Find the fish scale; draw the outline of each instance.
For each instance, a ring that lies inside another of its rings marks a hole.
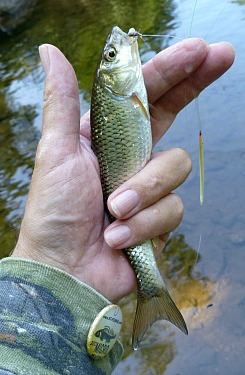
[[[126,249],[125,250],[126,253],[136,274],[138,289],[141,293],[142,297],[149,298],[153,297],[155,294],[156,285],[159,284],[159,272],[157,267],[151,267],[155,263],[155,259],[152,250],[152,245],[151,241],[147,241],[143,243],[143,244]]]
[[[137,172],[141,170],[150,158],[151,150],[151,130],[148,123],[144,118],[132,116],[132,110],[135,110],[134,104],[128,99],[115,101],[113,97],[109,94],[107,90],[102,88],[98,85],[94,83],[91,105],[91,117],[92,123],[96,124],[96,128],[92,130],[92,140],[93,148],[99,160],[104,197],[105,201],[113,191]],[[103,101],[103,106],[99,105]],[[131,125],[133,121],[134,126]],[[115,129],[115,122],[117,126]]]
[[[92,146],[99,162],[102,188],[106,208],[107,200],[110,194],[144,167],[150,158],[152,149],[151,125],[147,97],[138,50],[137,41],[139,34],[132,28],[128,34],[124,33],[119,27],[114,27],[107,38],[95,76],[92,93],[91,106],[91,124]],[[134,350],[138,348],[140,342],[149,326],[158,319],[166,319],[174,324],[187,334],[187,329],[184,319],[169,294],[157,267],[153,251],[154,247],[152,241],[148,240],[142,244],[125,249],[125,253],[135,272],[137,283],[137,304],[133,329],[132,343]],[[115,220],[108,212],[109,220]]]

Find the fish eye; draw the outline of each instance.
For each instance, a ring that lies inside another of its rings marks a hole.
[[[115,60],[116,56],[116,50],[112,48],[110,49],[107,51],[106,51],[104,56],[106,61],[110,61],[108,62]]]

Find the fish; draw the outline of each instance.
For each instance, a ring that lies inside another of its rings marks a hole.
[[[137,39],[141,35],[135,29],[131,28],[128,33],[123,32],[118,26],[114,26],[107,38],[96,70],[91,97],[91,135],[93,151],[98,158],[105,209],[107,200],[110,194],[126,181],[142,169],[150,159],[152,151],[152,139],[150,115],[146,88],[145,87]],[[171,297],[158,269],[154,255],[154,243],[152,239],[138,245],[123,250],[134,270],[137,281],[137,303],[133,327],[132,342],[133,349],[137,350],[142,339],[148,328],[157,320],[164,319],[172,323],[188,335],[187,327],[183,317]],[[106,210],[111,221],[116,220]]]

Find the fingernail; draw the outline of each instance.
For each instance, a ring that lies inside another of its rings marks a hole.
[[[127,190],[122,193],[116,196],[111,202],[111,207],[113,211],[117,217],[121,217],[129,212],[136,207],[139,203],[139,197],[137,193],[133,190]]]
[[[45,74],[47,75],[49,70],[50,64],[50,60],[49,56],[48,47],[46,44],[42,44],[44,45],[39,46],[39,53],[40,57],[43,67]]]
[[[105,240],[110,247],[118,247],[129,239],[130,239],[131,235],[131,231],[129,227],[124,225],[119,225],[115,227],[111,229],[110,229],[104,233],[104,236]]]

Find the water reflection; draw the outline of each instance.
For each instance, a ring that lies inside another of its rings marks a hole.
[[[148,33],[157,32],[166,34],[175,27],[174,16],[175,7],[172,0],[164,1],[149,0],[145,2],[134,2],[133,7],[131,0],[123,1],[117,0],[102,2],[98,0],[89,1],[83,0],[74,0],[70,3],[64,0],[44,1],[38,3],[33,14],[24,25],[19,26],[12,35],[0,34],[0,52],[1,70],[4,78],[14,79],[21,78],[30,71],[34,69],[39,60],[37,54],[36,47],[44,42],[56,44],[68,57],[75,69],[82,88],[90,91],[96,64],[98,58],[106,36],[112,26],[117,25],[126,30],[133,26]],[[161,49],[162,40],[152,39],[143,47],[143,50],[151,50],[157,52]]]
[[[12,1],[3,0],[2,0],[0,4],[0,28],[2,31],[9,32],[13,29],[14,29],[20,24],[25,21],[28,16],[30,16],[31,11],[32,11],[37,1],[37,0]]]
[[[245,0],[234,0],[231,2],[237,3],[239,5],[245,5]]]
[[[32,170],[34,158],[34,153],[36,148],[38,135],[36,130],[33,125],[33,121],[36,115],[35,108],[28,106],[12,109],[5,103],[0,95],[0,106],[1,114],[0,125],[1,133],[0,174],[1,178],[0,191],[1,204],[0,215],[0,226],[1,256],[6,256],[13,248],[16,242],[18,229],[21,216],[23,212],[25,197],[28,191],[30,177]]]
[[[37,91],[41,92],[44,77],[41,72],[37,49],[40,44],[46,42],[55,44],[64,52],[75,68],[79,83],[83,108],[87,108],[90,100],[90,91],[97,61],[107,33],[113,25],[118,24],[125,30],[136,25],[138,29],[147,32],[154,32],[168,33],[174,26],[174,6],[172,0],[162,1],[150,0],[146,2],[135,2],[133,6],[131,0],[122,2],[118,0],[102,2],[98,0],[89,1],[83,0],[74,0],[70,2],[63,0],[48,1],[44,0],[37,3],[31,15],[27,20],[10,33],[0,33],[0,70],[1,74],[0,91],[0,115],[1,137],[0,141],[1,205],[0,216],[1,256],[8,254],[13,248],[17,234],[16,229],[19,225],[28,188],[37,143],[39,136],[41,124],[41,96]],[[142,54],[146,57],[147,52],[156,53],[162,48],[162,40],[152,39],[141,45]]]

